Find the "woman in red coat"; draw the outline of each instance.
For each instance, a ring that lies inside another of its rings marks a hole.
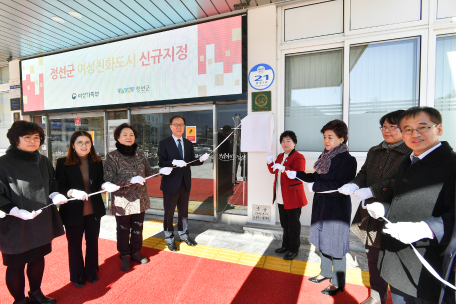
[[[305,157],[294,149],[297,142],[296,134],[292,131],[285,131],[280,135],[280,140],[284,153],[279,154],[275,162],[273,160],[273,155],[271,151],[267,156],[268,164],[268,168],[271,174],[275,174],[273,203],[276,202],[278,203],[280,217],[280,222],[283,229],[283,236],[282,247],[275,250],[276,253],[287,253],[284,258],[286,260],[292,260],[297,256],[300,245],[300,237],[301,225],[300,220],[301,210],[303,206],[307,205],[307,201],[302,183],[295,180],[288,179],[285,172],[286,170],[301,171],[305,171]]]

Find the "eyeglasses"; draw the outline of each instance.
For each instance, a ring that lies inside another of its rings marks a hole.
[[[412,135],[415,130],[420,134],[426,133],[432,128],[437,126],[439,124],[435,124],[431,126],[422,126],[418,128],[408,128],[401,131],[403,135]]]
[[[185,126],[185,124],[172,124],[172,126],[174,126],[176,128],[181,128]]]
[[[85,146],[89,147],[93,144],[90,142],[84,142],[86,143],[82,142],[76,142],[75,144],[79,147],[81,147],[85,145]]]
[[[29,136],[19,136],[22,137],[25,142],[41,142],[41,138],[39,137],[33,137],[33,138]]]
[[[393,126],[385,127],[387,126],[383,126],[378,128],[383,132],[384,131],[389,131],[393,132],[394,131],[399,128],[397,126]]]

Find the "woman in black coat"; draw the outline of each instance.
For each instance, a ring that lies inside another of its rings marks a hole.
[[[315,173],[306,173],[302,171],[286,171],[289,178],[297,178],[307,183],[310,192],[314,192],[311,220],[310,241],[314,246],[320,250],[321,262],[321,272],[318,276],[308,279],[314,283],[319,283],[327,279],[331,279],[330,285],[322,291],[322,294],[333,296],[344,289],[345,284],[346,262],[345,254],[349,252],[351,209],[351,197],[339,193],[337,189],[344,185],[355,177],[357,165],[355,158],[349,154],[346,143],[348,139],[348,129],[345,123],[339,120],[333,120],[326,124],[321,130],[324,136],[325,149],[319,159],[314,165]],[[331,193],[320,193],[318,192],[335,191]]]
[[[56,178],[58,182],[59,192],[66,194],[69,198],[77,198],[60,207],[59,212],[66,230],[66,235],[68,242],[70,280],[78,287],[83,287],[87,276],[89,282],[94,283],[98,281],[98,241],[101,217],[105,215],[105,206],[100,193],[89,197],[88,194],[96,192],[103,188],[112,192],[120,188],[110,183],[103,183],[103,165],[92,144],[92,137],[90,133],[83,131],[77,131],[71,137],[67,157],[58,159],[56,169]],[[82,240],[84,234],[86,241],[86,255],[84,262],[82,251]]]
[[[40,154],[37,150],[44,141],[45,137],[43,130],[35,123],[24,121],[16,121],[8,131],[7,136],[11,144],[4,156],[0,157],[0,250],[2,254],[3,263],[6,267],[6,286],[16,303],[29,303],[29,298],[24,296],[25,280],[25,269],[27,264],[27,275],[30,288],[29,295],[33,303],[55,303],[55,300],[44,296],[41,291],[41,285],[45,264],[44,256],[52,251],[52,240],[64,234],[62,222],[55,205],[65,203],[66,199],[63,195],[56,193],[58,187],[54,180],[55,173],[52,164],[48,158]]]

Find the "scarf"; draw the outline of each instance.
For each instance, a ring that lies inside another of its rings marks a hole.
[[[135,156],[137,147],[138,146],[135,142],[134,144],[130,146],[126,146],[117,141],[116,142],[116,147],[117,149],[122,155],[127,156]]]
[[[318,160],[315,162],[314,167],[315,171],[319,174],[326,174],[329,170],[331,163],[331,159],[335,157],[337,155],[344,152],[348,151],[348,148],[346,144],[342,143],[339,146],[334,148],[330,150],[329,151],[325,149]]]
[[[383,141],[382,143],[382,147],[386,149],[393,149],[397,147],[398,147],[404,143],[405,142],[401,141],[395,144],[389,144],[385,142],[387,141]]]

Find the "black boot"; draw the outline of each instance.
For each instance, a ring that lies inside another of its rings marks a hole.
[[[36,303],[41,304],[55,304],[57,300],[44,296],[40,289],[39,289],[33,292],[30,291],[28,292],[30,299]]]
[[[22,300],[20,301],[16,301],[12,304],[26,304],[30,303],[29,298],[27,297]]]

